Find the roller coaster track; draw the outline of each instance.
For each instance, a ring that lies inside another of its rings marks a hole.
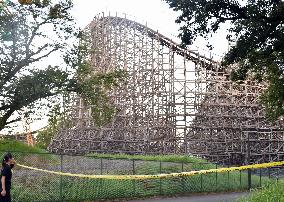
[[[106,21],[114,26],[118,26],[123,25],[129,27],[131,27],[138,31],[142,33],[146,33],[150,38],[160,41],[161,45],[165,46],[172,49],[174,51],[179,55],[186,58],[188,60],[195,62],[203,63],[203,65],[206,65],[211,66],[212,64],[219,65],[221,64],[211,58],[210,58],[203,56],[198,53],[195,52],[188,49],[183,48],[181,45],[175,42],[169,38],[154,30],[146,26],[132,20],[125,18],[119,17],[107,16],[105,17],[100,17],[99,20],[100,22]],[[95,24],[94,27],[92,28],[95,28]]]
[[[112,92],[111,97],[119,111],[110,123],[102,127],[98,127],[94,124],[90,115],[91,108],[80,99],[74,106],[71,118],[72,128],[61,128],[49,147],[51,151],[63,153],[105,152],[120,153],[147,153],[151,154],[182,153],[200,156],[213,161],[217,161],[229,164],[243,164],[250,148],[251,163],[256,163],[272,161],[282,161],[284,157],[284,133],[277,124],[270,123],[265,117],[264,109],[258,101],[258,96],[262,93],[264,86],[252,80],[245,81],[241,84],[237,84],[229,80],[230,69],[222,67],[220,63],[183,47],[156,31],[133,20],[121,17],[97,15],[87,28],[91,31],[93,51],[91,58],[94,71],[110,71],[118,69],[126,70],[129,74],[128,81]]]

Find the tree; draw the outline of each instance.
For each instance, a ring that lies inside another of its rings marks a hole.
[[[1,12],[0,15],[0,131],[11,124],[22,119],[17,113],[24,107],[30,106],[43,99],[66,93],[75,92],[81,95],[88,101],[94,104],[94,110],[101,102],[97,101],[103,99],[99,96],[117,84],[124,74],[123,72],[116,71],[105,74],[91,74],[80,80],[80,71],[90,69],[90,63],[86,46],[81,43],[83,35],[81,31],[76,28],[74,20],[70,13],[73,4],[71,0],[52,1],[48,0],[33,0],[31,4],[29,0],[27,4],[20,4],[9,1],[7,4],[10,12]],[[48,64],[50,55],[55,54],[64,56],[65,65],[61,66],[52,66]],[[45,60],[45,65],[38,66],[37,62]],[[93,89],[107,89],[105,91]],[[76,44],[70,48],[71,43]],[[66,53],[66,49],[71,50]],[[104,109],[104,106],[99,109]],[[22,3],[27,1],[21,1]]]
[[[44,128],[38,131],[38,133],[36,137],[36,144],[39,148],[46,149],[49,145],[52,139],[57,132],[60,127],[62,127],[62,123],[63,124],[65,125],[69,123],[66,120],[66,118],[64,112],[61,111],[61,108],[59,104],[57,104],[52,108],[48,114],[48,125]]]
[[[185,46],[191,44],[197,36],[202,36],[207,38],[218,30],[223,23],[229,23],[230,27],[228,31],[227,40],[234,41],[235,45],[228,52],[223,59],[223,65],[226,66],[233,64],[238,64],[238,68],[232,72],[231,77],[234,80],[244,80],[248,74],[252,74],[254,78],[260,81],[268,82],[268,89],[262,94],[262,100],[266,108],[268,117],[272,120],[276,120],[279,116],[284,115],[284,22],[284,2],[280,0],[249,0],[245,1],[231,0],[165,0],[173,10],[181,12],[181,15],[176,19],[176,23],[180,23],[180,33],[179,35],[182,40],[182,45]]]

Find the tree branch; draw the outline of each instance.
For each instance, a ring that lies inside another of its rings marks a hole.
[[[38,61],[43,58],[47,57],[52,53],[60,49],[58,48],[60,47],[56,47],[54,48],[44,55],[41,56],[37,58],[33,59],[29,61],[30,63],[30,64],[34,62]]]
[[[18,118],[11,121],[7,122],[6,121],[6,125],[8,125],[12,123],[17,122],[21,120],[21,118]]]
[[[48,22],[48,19],[46,19],[42,22],[37,24],[36,28],[35,26],[32,32],[31,36],[27,42],[26,47],[26,52],[25,50],[26,54],[26,58],[28,56],[30,48],[31,42],[32,44],[34,37],[35,39],[36,34],[40,27]]]
[[[35,54],[30,55],[29,58],[26,58],[18,63],[17,67],[16,67],[11,71],[7,74],[7,75],[3,80],[3,84],[1,85],[5,85],[9,80],[15,76],[18,71],[19,71],[24,67],[38,61],[43,58],[47,57],[48,56],[52,53],[58,50],[60,48],[56,47],[54,48],[47,53],[37,58],[33,59],[28,59],[31,57],[35,55]]]

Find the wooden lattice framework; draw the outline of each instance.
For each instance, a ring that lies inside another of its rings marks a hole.
[[[84,105],[82,99],[78,97],[71,117],[73,124],[72,128],[61,128],[49,147],[52,152],[76,153],[97,152],[132,153],[183,153],[197,155],[213,161],[221,161],[227,163],[240,164],[244,163],[250,149],[251,161],[256,162],[278,160],[283,159],[284,151],[284,135],[279,125],[273,126],[264,118],[264,110],[258,102],[258,97],[265,86],[248,80],[241,84],[232,83],[229,79],[229,70],[224,70],[219,63],[189,50],[184,49],[171,40],[146,26],[123,17],[98,15],[89,26],[93,40],[93,51],[92,60],[94,71],[107,72],[116,69],[125,69],[129,74],[128,81],[112,92],[110,96],[119,111],[112,122],[102,127],[96,127],[91,118],[90,107]]]

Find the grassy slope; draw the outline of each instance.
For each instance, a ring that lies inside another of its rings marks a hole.
[[[23,143],[19,141],[9,140],[0,140],[0,157],[1,157],[7,152],[11,152],[15,160],[19,163],[27,165],[31,165],[35,166],[40,165],[44,163],[53,163],[53,164],[59,160],[57,160],[57,156],[49,154],[44,150],[37,147],[33,147]]]
[[[28,145],[18,141],[6,140],[0,140],[0,152],[7,151],[25,152],[38,153],[45,153],[45,151],[36,147],[34,147],[28,146]]]
[[[280,182],[276,184],[272,184],[268,186],[261,190],[257,190],[253,191],[251,195],[247,198],[245,198],[238,201],[243,202],[283,202],[284,200],[284,182],[282,181],[280,181]]]

